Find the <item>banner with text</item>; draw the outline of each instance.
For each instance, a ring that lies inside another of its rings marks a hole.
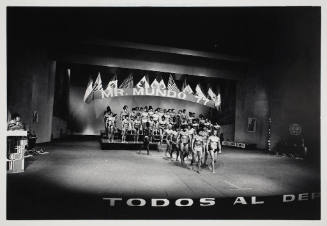
[[[86,103],[90,103],[93,100],[98,99],[111,98],[125,96],[156,96],[160,97],[173,98],[192,102],[204,105],[212,108],[216,108],[215,106],[215,102],[206,98],[186,93],[182,92],[177,92],[172,90],[164,89],[141,88],[125,88],[121,89],[115,89],[97,90],[90,93],[88,95],[84,100]]]

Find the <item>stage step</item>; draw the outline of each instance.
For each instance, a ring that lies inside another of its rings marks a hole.
[[[100,142],[101,146],[101,149],[106,150],[137,150],[144,149],[143,144],[143,142],[124,142],[124,143],[120,141],[109,142],[109,140],[105,138],[101,138]],[[150,150],[154,150],[162,152],[166,150],[167,148],[167,144],[161,144],[161,146],[159,142],[150,142]]]

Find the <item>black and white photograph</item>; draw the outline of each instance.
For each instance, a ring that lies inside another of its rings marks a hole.
[[[321,148],[321,62],[322,7],[318,5],[294,6],[145,6],[29,6],[9,5],[5,7],[6,31],[6,75],[6,109],[6,130],[2,135],[6,141],[6,152],[3,188],[5,195],[5,220],[140,220],[218,220],[301,220],[320,221],[322,217],[321,200],[322,167]]]

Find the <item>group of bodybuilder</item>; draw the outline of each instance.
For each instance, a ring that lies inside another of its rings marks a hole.
[[[125,105],[119,116],[111,111],[109,105],[104,113],[104,120],[106,133],[110,142],[113,142],[115,132],[121,129],[122,142],[126,142],[127,135],[133,135],[135,143],[142,137],[145,148],[149,155],[149,143],[153,141],[157,138],[160,144],[167,143],[167,148],[164,155],[173,159],[173,153],[176,153],[176,162],[180,158],[181,164],[185,167],[185,158],[191,158],[191,167],[195,162],[199,173],[202,166],[206,167],[209,156],[211,160],[209,167],[215,173],[215,161],[218,157],[218,154],[221,153],[220,130],[218,123],[213,123],[202,115],[195,117],[195,113],[191,112],[187,114],[185,109],[176,111],[173,109],[164,109],[160,108],[154,109],[150,106],[140,107],[136,107],[129,111],[128,106]]]

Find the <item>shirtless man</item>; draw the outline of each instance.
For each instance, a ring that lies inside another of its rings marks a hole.
[[[149,106],[148,113],[148,117],[149,117],[153,116],[154,112],[152,106]]]
[[[189,115],[187,119],[188,124],[191,125],[193,124],[193,120],[195,119],[195,113],[189,112]]]
[[[211,122],[207,117],[205,120],[204,126],[210,131],[212,126]]]
[[[113,142],[115,129],[116,127],[116,119],[115,115],[111,112],[111,114],[109,114],[106,121],[106,125],[107,131],[109,142]]]
[[[135,120],[134,121],[134,125],[133,123],[135,137],[134,141],[137,142],[138,142],[141,128],[142,127],[141,124],[140,116],[137,116]]]
[[[146,128],[146,124],[148,121],[148,115],[147,108],[144,109],[140,108],[142,109],[141,114],[141,120],[143,128]]]
[[[203,153],[203,137],[199,135],[197,130],[195,130],[193,139],[192,140],[192,148],[193,156],[195,156],[195,159],[197,163],[198,168],[197,173],[200,173],[201,165],[201,161]]]
[[[132,135],[134,130],[134,122],[135,118],[134,117],[130,115],[130,117],[128,119],[128,126],[127,133],[128,135]]]
[[[180,114],[181,120],[182,121],[187,120],[186,109],[183,109]]]
[[[188,123],[186,119],[181,119],[181,127],[187,127],[188,125]]]
[[[173,156],[172,156],[175,151],[176,153],[176,161],[178,161],[179,153],[180,155],[179,146],[179,128],[177,128],[176,131],[173,131],[171,137],[171,142],[170,140],[171,144],[170,156],[171,160]]]
[[[122,141],[123,143],[126,142],[126,137],[128,129],[130,124],[128,118],[128,117],[126,114],[125,117],[122,122]]]
[[[204,117],[201,113],[199,116],[199,127],[202,129],[204,127],[205,121]]]
[[[162,119],[163,114],[164,116],[163,109],[159,108],[158,109],[158,113],[157,113],[159,117],[159,121],[160,119],[161,117]]]
[[[160,138],[159,123],[159,116],[156,114],[153,115],[153,123],[151,134],[151,141],[155,141],[153,140],[157,141],[158,137]],[[156,120],[154,120],[155,119],[156,117]]]
[[[181,163],[183,167],[184,165],[184,160],[187,155],[188,155],[190,139],[189,132],[188,132],[186,127],[183,127],[183,130],[179,133],[180,149],[180,153]]]
[[[170,153],[171,153],[172,145],[171,141],[172,139],[172,135],[174,131],[173,132],[171,124],[168,124],[168,128],[164,131],[164,133],[166,137],[167,148],[165,152],[165,156],[167,156],[167,152]]]
[[[214,165],[215,161],[214,154],[216,151],[221,149],[220,139],[217,135],[217,131],[215,130],[214,130],[212,135],[208,138],[206,146],[207,146],[208,153],[209,153],[212,160],[211,163],[212,172],[215,173]]]
[[[149,121],[148,119],[149,125],[149,130],[150,134],[152,134],[154,126],[153,116],[149,116]]]
[[[200,119],[197,118],[193,119],[192,123],[192,127],[196,130],[199,129],[199,120]]]
[[[166,131],[167,125],[166,117],[164,115],[159,119],[159,123],[160,139],[160,144],[164,143],[163,142],[163,138],[165,134],[164,133],[165,129]]]
[[[207,127],[203,127],[203,128],[199,133],[199,135],[203,137],[203,144],[204,160],[204,164],[202,165],[206,166],[206,163],[208,155],[207,150],[207,145],[206,147],[207,140],[209,136],[208,130]]]
[[[220,137],[221,131],[221,127],[216,121],[213,125],[213,131],[216,131],[216,136]],[[221,144],[221,140],[219,143],[220,143],[220,147],[218,151],[219,155],[222,151]]]
[[[132,108],[132,111],[130,113],[130,117],[136,118],[137,115],[136,108]]]
[[[170,116],[170,109],[166,110],[168,109],[164,109],[164,115],[167,121],[169,122]]]
[[[125,116],[126,116],[130,117],[129,116],[128,106],[126,105],[124,105],[123,110],[120,115],[120,118],[122,122],[125,118]]]
[[[112,114],[112,112],[110,107],[109,105],[104,113],[104,117],[103,115],[104,118],[105,132],[108,138],[108,140],[109,138],[110,140],[109,135],[108,120],[109,118]]]
[[[192,142],[195,131],[194,128],[193,129],[191,125],[188,125],[187,127],[187,131],[189,135],[190,139],[190,143]],[[189,145],[189,149],[188,153],[191,154],[191,166],[195,161],[195,156],[193,151],[192,150],[192,145]]]

